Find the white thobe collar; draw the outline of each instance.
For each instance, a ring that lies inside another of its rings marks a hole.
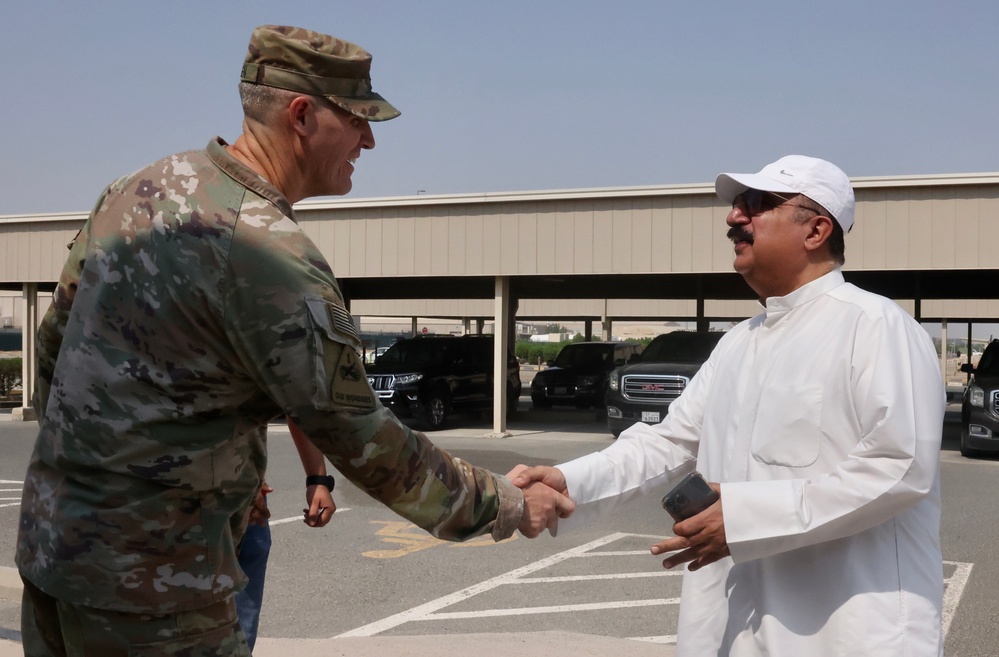
[[[763,304],[765,315],[763,322],[764,326],[770,327],[791,311],[820,297],[844,283],[845,279],[840,268],[836,268],[830,272],[798,288],[785,296],[775,297],[768,297]]]

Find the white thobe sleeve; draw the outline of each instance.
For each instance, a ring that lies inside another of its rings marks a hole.
[[[935,350],[925,330],[899,312],[875,319],[864,317],[854,339],[851,376],[844,403],[852,399],[853,408],[835,410],[855,414],[862,435],[846,438],[856,444],[843,461],[831,464],[826,473],[813,478],[722,483],[721,490],[726,537],[734,561],[742,562],[859,533],[883,523],[914,505],[930,493],[938,477],[945,395]],[[846,426],[832,428],[846,431]]]
[[[670,405],[666,418],[656,426],[638,423],[623,431],[615,443],[606,449],[557,466],[565,474],[569,495],[579,506],[619,496],[629,499],[651,488],[657,488],[689,470],[696,456],[708,390],[714,367],[716,350],[693,378],[679,398]],[[603,505],[601,512],[609,511],[613,505]]]

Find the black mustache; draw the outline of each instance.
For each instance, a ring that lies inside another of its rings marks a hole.
[[[741,226],[733,226],[727,233],[727,238],[735,242],[739,242],[744,241],[750,244],[753,244],[753,235],[747,231]]]

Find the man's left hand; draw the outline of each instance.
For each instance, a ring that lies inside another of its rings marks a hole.
[[[317,485],[307,486],[306,497],[309,507],[303,510],[305,524],[311,527],[323,527],[330,521],[336,509],[336,505],[328,488],[324,485]]]
[[[656,544],[651,549],[652,555],[681,550],[677,553],[663,560],[663,566],[667,569],[686,562],[690,562],[689,570],[694,571],[730,555],[725,534],[721,498],[709,507],[700,513],[675,524],[672,529],[676,536]],[[721,495],[720,484],[710,483],[711,488]]]
[[[270,514],[266,500],[266,495],[274,491],[265,481],[262,483],[256,499],[249,512],[247,523],[249,525],[254,525],[262,527],[266,527]]]

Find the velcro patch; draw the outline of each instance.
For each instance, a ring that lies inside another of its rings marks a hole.
[[[324,331],[329,339],[345,344],[351,344],[356,348],[360,348],[361,342],[351,315],[343,306],[336,302],[320,296],[306,295],[305,300],[314,323]]]
[[[349,312],[343,307],[339,305],[330,303],[327,306],[332,324],[336,330],[352,337],[360,344],[360,338],[353,323],[353,319]]]
[[[372,389],[368,383],[366,374],[354,349],[348,346],[344,346],[335,370],[332,375],[331,392],[331,400],[335,405],[363,409],[370,409],[375,407],[375,397]]]

